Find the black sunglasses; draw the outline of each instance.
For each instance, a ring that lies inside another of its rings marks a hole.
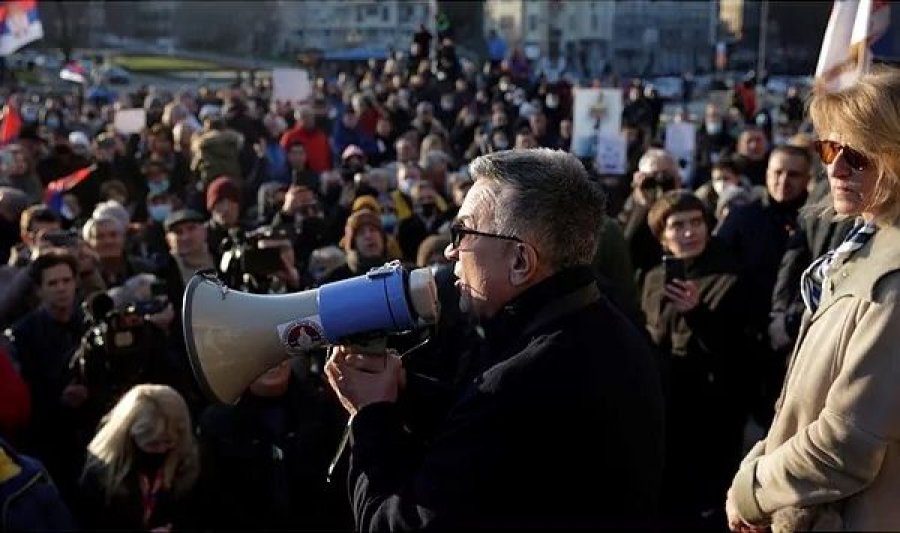
[[[838,156],[842,151],[847,164],[854,170],[859,171],[863,171],[871,165],[870,161],[866,156],[848,146],[833,141],[821,140],[816,140],[813,144],[815,150],[821,159],[825,164],[831,164]]]
[[[475,235],[500,239],[523,243],[525,242],[516,237],[490,233],[482,232],[468,228],[459,224],[455,224],[450,227],[451,238],[451,242],[454,249],[458,248],[464,235]]]

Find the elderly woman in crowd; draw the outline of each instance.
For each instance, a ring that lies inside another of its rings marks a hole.
[[[648,271],[643,289],[642,303],[647,329],[660,357],[667,408],[666,466],[663,503],[670,524],[690,531],[714,529],[724,521],[721,511],[721,497],[740,458],[743,428],[746,417],[745,393],[741,380],[746,364],[746,342],[742,340],[744,296],[735,261],[723,244],[711,236],[711,217],[701,200],[686,190],[674,190],[663,194],[650,208],[647,224],[667,255],[666,262]],[[673,264],[682,265],[680,269],[666,267]]]
[[[190,496],[199,472],[198,451],[186,402],[176,391],[167,385],[136,385],[121,399],[107,416],[101,428],[89,445],[87,462],[82,476],[79,506],[81,525],[87,529],[120,529],[169,530],[173,527],[186,526],[183,521],[191,512]]]
[[[900,134],[900,72],[887,68],[862,77],[855,85],[837,93],[814,92],[809,111],[819,139],[814,146],[827,168],[833,208],[839,217],[854,217],[855,225],[841,245],[812,262],[801,278],[801,291],[807,308],[769,434],[748,453],[734,479],[725,504],[732,531],[763,530],[767,525],[777,532],[807,529],[852,530],[900,530],[900,402],[898,348],[900,341],[900,155],[896,140]]]

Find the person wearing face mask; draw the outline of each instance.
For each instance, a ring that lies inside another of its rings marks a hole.
[[[659,352],[666,402],[666,465],[663,484],[664,523],[673,528],[696,531],[714,530],[724,522],[721,506],[721,496],[740,457],[746,413],[746,388],[744,380],[748,359],[746,336],[743,331],[746,290],[738,275],[738,265],[728,249],[711,236],[710,216],[700,199],[684,189],[665,192],[649,209],[648,222],[653,234],[668,257],[664,263],[653,268],[646,274],[641,302],[650,339]],[[671,268],[675,264],[683,265],[681,269]]]
[[[175,189],[169,179],[169,176],[162,162],[154,159],[150,159],[143,164],[141,170],[144,177],[144,181],[139,198],[145,199],[145,202],[138,202],[135,217],[139,221],[146,220],[149,215],[146,211],[146,200],[151,196],[155,196],[169,192],[178,195],[179,191]]]
[[[702,200],[708,212],[717,214],[716,218],[719,219],[718,212],[719,201],[727,189],[734,187],[739,188],[750,194],[752,187],[747,179],[741,176],[732,158],[728,155],[722,155],[712,166],[711,179],[699,187],[695,192],[696,196]]]
[[[436,201],[438,195],[431,183],[424,181],[420,181],[413,186],[411,193],[414,209],[414,215],[402,220],[398,227],[397,238],[405,261],[412,263],[416,261],[417,253],[420,244],[426,237],[437,233],[444,224],[446,220],[443,214],[438,208]]]
[[[121,529],[153,531],[170,531],[174,528],[186,528],[192,525],[193,494],[200,467],[199,456],[190,415],[186,402],[177,391],[167,385],[136,385],[126,393],[109,413],[100,429],[88,446],[87,460],[80,481],[80,489],[76,505],[76,516],[83,529]]]
[[[147,194],[146,207],[148,214],[147,220],[143,226],[142,237],[137,240],[137,250],[139,255],[155,262],[167,253],[167,247],[165,236],[164,222],[170,214],[181,206],[181,201],[177,196],[168,191],[162,191]]]
[[[696,137],[696,146],[694,164],[694,184],[699,187],[709,181],[713,166],[723,153],[732,152],[735,147],[735,139],[730,135],[721,112],[715,104],[709,103],[705,108],[704,121],[697,130]]]
[[[281,227],[289,227],[293,229],[293,246],[295,262],[300,272],[305,272],[312,252],[327,242],[336,242],[338,237],[330,238],[333,232],[332,227],[339,223],[343,224],[346,219],[326,218],[325,214],[318,198],[312,190],[302,185],[292,185],[287,191],[281,208],[272,219],[272,226],[276,228]]]

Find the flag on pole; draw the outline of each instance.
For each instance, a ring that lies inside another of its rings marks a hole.
[[[18,138],[23,122],[19,111],[17,107],[9,103],[4,106],[2,113],[2,122],[0,122],[0,146],[8,144],[12,142]]]
[[[871,46],[886,33],[890,20],[890,6],[888,0],[835,0],[823,41],[815,75],[816,83],[830,92],[841,90],[850,86],[863,74],[869,71],[872,61]]]
[[[38,13],[36,0],[10,0],[0,3],[0,56],[7,56],[24,46],[43,37],[43,29]]]
[[[96,169],[96,165],[92,165],[75,171],[71,174],[50,182],[47,186],[44,195],[44,203],[56,212],[63,213],[63,196],[88,178]]]

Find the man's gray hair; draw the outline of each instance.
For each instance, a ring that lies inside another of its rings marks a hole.
[[[493,231],[503,234],[517,237],[535,246],[542,260],[557,271],[571,266],[591,264],[598,244],[598,233],[604,213],[605,197],[600,187],[592,181],[582,163],[574,156],[561,150],[538,149],[502,151],[479,157],[470,164],[470,174],[478,181],[484,181],[496,194],[496,203],[493,207]]]
[[[93,238],[96,228],[101,224],[107,223],[115,226],[117,231],[124,234],[126,230],[126,225],[118,218],[109,214],[107,214],[100,217],[93,217],[93,216],[86,221],[82,229],[82,236],[85,241],[89,241]]]

